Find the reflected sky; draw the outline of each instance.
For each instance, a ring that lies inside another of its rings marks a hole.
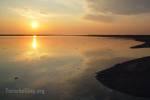
[[[27,100],[35,100],[33,99],[41,100],[41,98],[45,100],[146,100],[141,98],[137,98],[127,95],[113,91],[105,87],[96,80],[95,76],[97,72],[109,68],[113,65],[119,63],[133,59],[142,57],[146,56],[150,56],[150,49],[131,49],[130,47],[142,43],[133,40],[117,39],[110,38],[90,37],[44,37],[33,36],[31,37],[0,37],[0,82],[0,97],[4,100],[8,100],[13,97],[13,98]],[[16,89],[21,88],[40,89],[44,89],[47,93],[44,95],[29,95],[19,96],[14,94],[12,95],[2,96],[5,91],[5,88]],[[20,79],[15,80],[14,77],[18,77]]]

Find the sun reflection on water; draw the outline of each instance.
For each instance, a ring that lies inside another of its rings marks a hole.
[[[32,44],[32,48],[35,49],[37,48],[37,41],[36,37],[38,36],[34,35],[33,37]]]
[[[42,48],[40,47],[41,45],[40,46],[41,42],[39,45],[38,39],[36,35],[32,36],[32,39],[30,43],[30,48],[27,48],[27,50],[23,52],[18,56],[16,58],[17,61],[28,61],[39,60],[43,57],[48,57],[49,54]]]

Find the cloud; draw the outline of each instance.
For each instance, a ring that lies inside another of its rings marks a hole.
[[[47,11],[41,10],[34,10],[30,8],[9,8],[9,9],[19,15],[29,19],[37,19],[41,18],[50,17],[51,15],[52,14],[45,12]]]
[[[114,18],[112,16],[99,14],[89,14],[84,17],[84,18],[89,20],[100,21],[106,22],[110,22],[114,21]]]
[[[43,7],[43,9],[41,6],[41,9],[37,9],[33,7],[34,8],[30,7],[32,8],[28,7],[10,7],[7,9],[11,12],[15,13],[15,14],[26,18],[32,20],[36,20],[34,19],[38,20],[38,19],[42,20],[46,20],[50,18],[61,18],[59,17],[65,18],[70,16],[74,16],[74,14],[71,14],[68,12],[55,11],[55,12],[50,10]]]
[[[106,21],[112,19],[111,16],[107,16],[111,14],[112,14],[112,18],[113,16],[122,15],[136,15],[141,14],[150,13],[150,0],[86,0],[88,5],[88,9],[90,9],[90,13],[94,14],[96,15],[88,16],[90,15],[85,16],[89,18],[87,19],[96,20],[101,20]],[[103,14],[103,16],[101,15],[99,14]]]
[[[87,0],[88,4],[90,8],[97,12],[110,13],[125,15],[128,14],[134,14],[149,13],[150,11],[150,0]]]

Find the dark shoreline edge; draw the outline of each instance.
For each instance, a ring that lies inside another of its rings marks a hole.
[[[55,34],[0,34],[0,36],[35,36],[33,35],[40,36],[65,36],[63,37],[67,36],[66,37],[72,36],[76,37],[80,36],[87,37],[108,37],[117,38],[132,39],[139,41],[148,42],[150,42],[150,35],[69,35]]]
[[[150,35],[69,35],[55,34],[0,34],[0,38],[2,36],[35,36],[33,35],[40,36],[58,36],[69,37],[70,36],[79,37],[83,36],[81,37],[105,37],[116,38],[120,39],[118,38],[125,39],[131,39],[137,41],[143,42],[143,44],[138,45],[130,47],[133,49],[140,48],[150,48]]]
[[[146,37],[150,37],[150,35],[71,35],[65,34],[67,35],[63,34],[0,34],[0,36],[35,36],[33,35],[40,36],[81,36],[94,37],[117,37],[121,38],[119,37],[128,38],[132,38],[130,37],[135,38]]]
[[[103,71],[98,72],[96,76],[96,79],[100,81],[103,85],[111,89],[127,94],[138,97],[150,98],[150,65],[150,56],[146,57],[136,59],[129,61],[123,63],[117,64],[111,68]]]

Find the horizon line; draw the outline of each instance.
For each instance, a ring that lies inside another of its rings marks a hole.
[[[150,36],[150,35],[146,34],[148,35],[144,34],[146,35],[139,34],[135,35],[137,34],[130,34],[132,35],[128,34],[126,35],[120,34],[122,35],[114,34],[108,35],[110,34],[105,35],[95,34],[92,35],[88,34],[82,35],[76,34],[78,35],[72,34],[74,35],[64,34],[0,34],[0,36],[89,36],[93,37],[91,36],[96,37],[100,37],[98,36],[102,37],[105,36],[103,37],[108,36]]]

